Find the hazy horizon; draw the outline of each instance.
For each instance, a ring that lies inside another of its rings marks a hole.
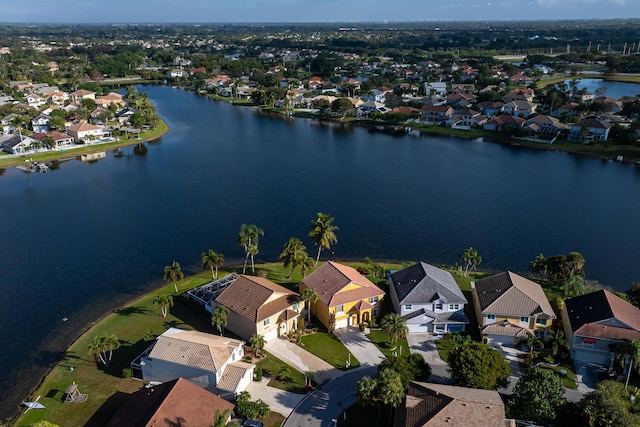
[[[322,2],[313,2],[306,0],[246,0],[232,4],[218,0],[184,0],[178,4],[165,0],[140,0],[136,2],[113,0],[108,3],[89,2],[85,0],[60,0],[54,3],[42,0],[3,0],[1,24],[213,24],[324,23],[420,22],[473,21],[531,21],[627,19],[640,18],[640,2],[628,0],[502,0],[488,1],[466,0],[450,0],[445,3],[428,2],[423,0],[397,0],[393,2],[377,0],[326,0]]]

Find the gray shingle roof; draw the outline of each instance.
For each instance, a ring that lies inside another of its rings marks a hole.
[[[400,304],[422,304],[442,299],[447,303],[468,303],[459,287],[450,273],[427,263],[421,262],[417,264],[391,274],[391,285],[395,288]]]

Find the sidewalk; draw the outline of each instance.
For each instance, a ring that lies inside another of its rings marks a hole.
[[[340,370],[295,344],[290,342],[286,339],[281,338],[277,338],[266,343],[265,350],[293,367],[303,373],[308,372],[314,372],[316,375],[316,383],[321,384],[342,374]]]
[[[361,365],[374,365],[376,366],[386,358],[381,351],[366,337],[365,332],[361,332],[357,327],[350,327],[348,328],[343,328],[335,330],[335,334],[345,346],[355,357],[359,361]]]

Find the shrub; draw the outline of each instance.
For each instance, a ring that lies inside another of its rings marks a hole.
[[[262,381],[263,377],[263,372],[261,367],[257,367],[255,375],[255,380],[258,381]]]
[[[360,323],[359,326],[360,331],[363,332],[365,331],[365,325],[364,323]]]
[[[122,377],[125,378],[131,378],[132,376],[132,372],[131,368],[127,367],[122,369]]]
[[[300,318],[298,322],[298,331],[301,331],[305,329],[305,322],[303,318]]]

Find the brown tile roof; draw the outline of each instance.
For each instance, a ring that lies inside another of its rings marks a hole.
[[[405,404],[397,408],[394,425],[396,427],[429,427],[436,426],[440,427],[451,426],[478,427],[503,427],[505,423],[504,405],[497,391],[475,389],[446,385],[417,382],[410,382]]]
[[[71,96],[84,96],[88,95],[95,94],[95,92],[88,91],[83,89],[81,89],[68,94]]]
[[[314,289],[318,292],[320,301],[328,307],[334,307],[346,303],[356,301],[375,296],[381,296],[385,294],[383,291],[353,268],[331,261],[324,264],[301,282],[308,288]],[[343,288],[352,283],[359,285],[356,289],[340,292]]]
[[[524,316],[530,316],[544,313],[553,318],[557,318],[545,294],[540,285],[514,273],[508,271],[475,281],[475,290],[482,313],[517,317]]]
[[[255,365],[243,362],[235,362],[230,364],[226,367],[222,376],[216,387],[218,390],[226,392],[237,392],[238,384],[248,371],[255,369]]]
[[[97,130],[102,129],[102,127],[93,125],[86,122],[82,122],[75,125],[70,126],[66,129],[75,132],[79,132],[93,130]]]
[[[498,322],[487,325],[481,328],[481,334],[492,335],[497,335],[519,337],[526,337],[528,332],[529,333],[533,334],[533,331],[527,328],[506,321],[502,322]]]
[[[256,323],[284,310],[299,302],[299,295],[264,278],[241,275],[216,298],[216,302],[243,316]]]
[[[32,138],[40,140],[44,140],[47,136],[51,136],[55,141],[66,140],[72,139],[72,137],[66,134],[55,131],[49,131],[51,132],[41,133],[35,133],[31,135]]]
[[[159,359],[177,364],[213,372],[217,372],[224,364],[228,362],[234,350],[243,345],[243,341],[196,331],[184,331],[174,328],[161,335],[157,340],[149,355],[151,359]]]
[[[606,290],[601,290],[565,300],[565,308],[567,312],[572,330],[576,332],[581,329],[584,324],[597,324],[598,322],[616,319],[631,330],[640,331],[640,309],[616,296],[616,295]]]
[[[206,426],[211,425],[217,411],[233,411],[234,405],[204,389],[193,384],[187,380],[181,378],[149,388],[144,388],[132,394],[130,398],[121,406],[108,423],[106,427],[152,427],[172,425],[191,426]]]
[[[574,332],[577,335],[613,340],[640,341],[640,331],[618,327],[605,325],[594,323],[588,323],[590,324],[585,324],[579,328]]]

